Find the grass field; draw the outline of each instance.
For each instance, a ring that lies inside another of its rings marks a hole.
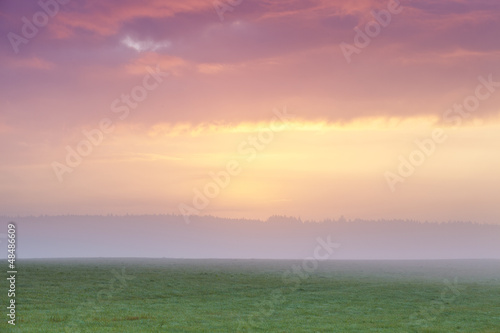
[[[324,261],[318,263],[299,261],[255,260],[185,260],[163,259],[67,259],[63,260],[19,260],[16,285],[17,319],[15,328],[8,324],[5,313],[1,331],[39,332],[300,332],[500,332],[500,261]],[[2,291],[2,304],[7,304],[7,284]]]

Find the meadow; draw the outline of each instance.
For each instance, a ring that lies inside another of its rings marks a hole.
[[[500,260],[374,261],[325,261],[315,264],[297,260],[254,260],[106,259],[44,259],[18,260],[18,274],[16,284],[16,327],[9,325],[4,313],[1,332],[261,332],[500,332]],[[2,304],[7,304],[7,284],[2,281]],[[8,267],[4,260],[1,267]]]

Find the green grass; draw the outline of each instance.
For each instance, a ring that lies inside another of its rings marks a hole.
[[[283,279],[283,274],[302,261],[125,259],[79,259],[75,260],[22,260],[17,262],[18,268],[16,299],[17,327],[8,326],[5,313],[0,331],[41,332],[298,332],[500,332],[500,262],[496,261],[362,262],[344,261],[322,262],[306,277],[289,272],[288,279]],[[7,284],[2,282],[2,304],[7,304]]]

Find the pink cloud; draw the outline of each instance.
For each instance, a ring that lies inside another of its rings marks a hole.
[[[187,61],[181,58],[173,56],[159,54],[154,52],[148,52],[143,54],[142,54],[137,58],[133,60],[130,64],[126,65],[127,72],[134,75],[144,75],[146,67],[150,67],[154,68],[159,67],[163,71],[167,71],[175,75],[180,75],[183,69],[185,69],[190,65]]]
[[[11,57],[7,59],[8,64],[14,68],[34,69],[37,70],[49,70],[54,68],[55,64],[45,60],[38,57],[27,58]]]
[[[210,1],[196,0],[189,0],[177,2],[156,0],[152,0],[140,2],[130,1],[123,1],[118,4],[111,2],[106,2],[95,0],[87,0],[83,9],[74,11],[69,11],[57,17],[57,25],[53,25],[53,31],[58,31],[62,29],[65,33],[59,36],[71,37],[66,32],[79,28],[84,29],[105,36],[115,34],[125,22],[140,18],[162,18],[171,17],[180,13],[213,9],[213,5]],[[78,9],[77,5],[73,5],[73,9]]]

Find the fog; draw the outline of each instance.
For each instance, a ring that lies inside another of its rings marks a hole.
[[[148,215],[144,216],[76,216],[0,217],[0,246],[5,247],[1,254],[2,259],[7,257],[6,240],[7,224],[12,221],[16,224],[17,258],[122,257],[185,258],[288,259],[302,259],[313,257],[315,249],[321,241],[337,244],[328,259],[495,259],[500,258],[500,225],[488,225],[460,222],[436,223],[421,223],[414,221],[384,221],[350,220],[304,221],[295,218],[274,216],[265,221],[228,219],[207,216],[201,217],[192,217],[186,222],[181,215]]]

